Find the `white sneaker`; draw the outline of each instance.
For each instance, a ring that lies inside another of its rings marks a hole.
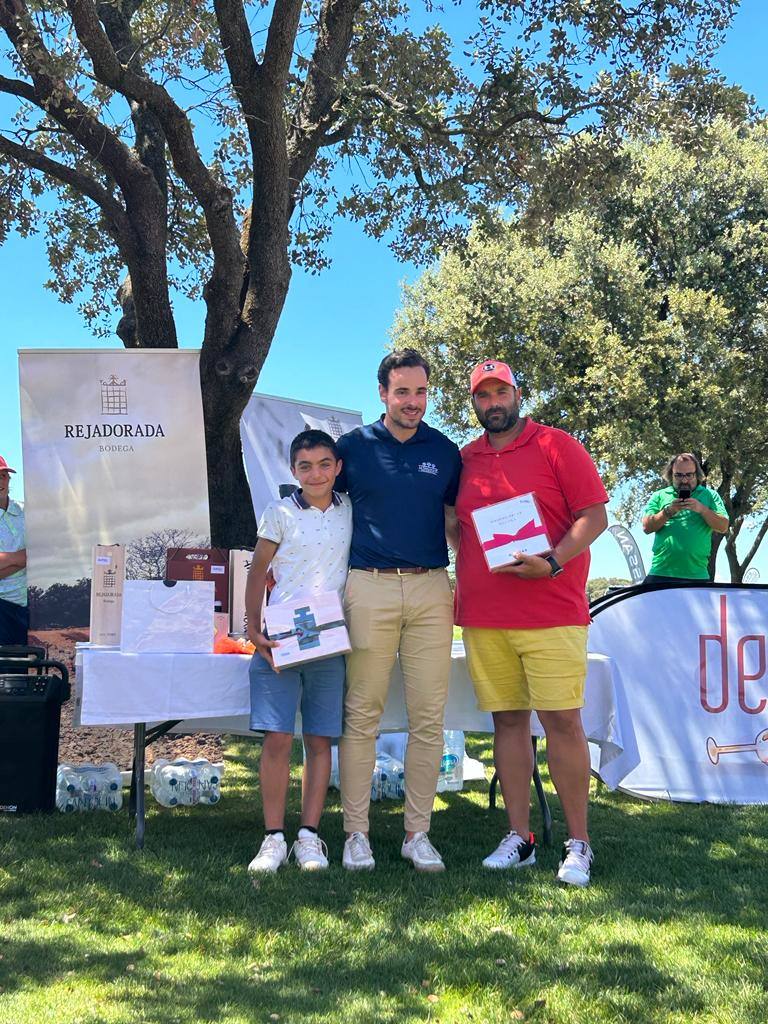
[[[327,869],[329,865],[326,845],[317,834],[306,831],[302,829],[292,847],[291,852],[294,856],[297,864],[303,870],[314,871]]]
[[[482,861],[482,866],[489,869],[500,870],[511,868],[518,868],[532,865],[536,862],[534,836],[530,832],[527,839],[512,829],[502,840],[494,852]]]
[[[274,873],[281,866],[287,862],[288,854],[287,843],[281,835],[267,834],[264,838],[257,854],[249,864],[247,869],[249,873]]]
[[[403,858],[411,860],[415,869],[419,871],[430,872],[439,872],[445,869],[444,863],[439,853],[431,843],[426,832],[416,832],[410,841],[404,840],[401,850],[401,854]]]
[[[557,880],[564,883],[581,887],[589,886],[591,865],[595,856],[589,844],[585,840],[570,839],[565,842],[563,850],[563,858],[560,863],[557,874]]]
[[[345,840],[342,862],[342,866],[349,870],[373,870],[376,865],[368,838],[364,833],[354,832]]]

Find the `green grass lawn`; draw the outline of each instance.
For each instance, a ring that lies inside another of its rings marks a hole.
[[[465,792],[438,797],[431,835],[449,866],[442,876],[419,876],[399,857],[402,806],[389,802],[373,806],[372,840],[379,867],[373,874],[348,874],[340,868],[342,837],[338,794],[333,791],[323,830],[333,863],[328,872],[302,877],[293,865],[253,886],[244,869],[255,850],[261,824],[254,784],[259,747],[234,741],[228,751],[224,798],[216,808],[159,809],[150,801],[145,852],[135,852],[127,813],[0,819],[0,1024],[128,1022],[403,1022],[702,1022],[763,1024],[768,1018],[768,829],[765,810],[641,803],[600,789],[593,794],[592,831],[597,857],[591,889],[561,889],[553,882],[563,827],[553,798],[558,846],[540,850],[537,867],[517,873],[483,873],[478,863],[505,831],[504,810],[487,811],[487,788],[475,782]],[[469,753],[489,761],[488,737],[468,741]],[[290,828],[296,826],[298,786],[294,786]]]

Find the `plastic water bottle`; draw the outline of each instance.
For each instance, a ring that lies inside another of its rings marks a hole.
[[[339,749],[335,743],[331,748],[331,769],[329,783],[329,788],[340,789]]]
[[[380,801],[383,797],[383,791],[382,770],[377,758],[377,761],[374,767],[371,783],[371,801]]]
[[[402,762],[386,753],[378,753],[376,759],[371,784],[371,801],[377,801],[383,799],[402,799],[404,795],[404,768]]]
[[[220,770],[215,767],[205,760],[202,760],[200,766],[200,793],[199,802],[206,805],[212,805],[218,803],[221,797],[220,788]]]
[[[69,765],[60,765],[57,770],[56,785],[56,796],[55,801],[58,810],[69,814],[79,809],[78,801],[81,790],[81,780],[76,771]]]
[[[437,787],[437,792],[450,791],[460,791],[463,787],[463,765],[465,750],[464,732],[457,730],[444,730],[444,744]]]
[[[116,811],[122,807],[122,779],[119,769],[112,762],[96,765],[89,763],[76,766],[65,764],[60,765],[57,771],[56,802],[58,809],[64,812],[101,810]]]
[[[395,800],[404,800],[405,790],[404,765],[400,760],[390,755],[383,755],[380,763],[382,782],[382,793],[385,798]]]
[[[220,771],[203,758],[193,761],[185,758],[179,758],[170,763],[167,759],[157,759],[150,773],[150,789],[157,802],[166,807],[185,806],[193,806],[199,804],[211,805],[220,801]]]

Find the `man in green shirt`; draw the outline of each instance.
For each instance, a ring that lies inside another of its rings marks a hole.
[[[709,580],[708,563],[711,547],[712,532],[727,533],[729,523],[724,504],[718,492],[703,486],[704,474],[696,455],[688,452],[671,457],[662,475],[670,485],[652,494],[645,508],[642,524],[645,534],[655,534],[651,569],[644,582],[650,583],[671,580]]]

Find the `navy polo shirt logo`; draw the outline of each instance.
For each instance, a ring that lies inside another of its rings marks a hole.
[[[426,461],[421,463],[418,467],[418,471],[422,473],[426,473],[432,475],[438,475],[438,469],[436,465],[431,462]]]

